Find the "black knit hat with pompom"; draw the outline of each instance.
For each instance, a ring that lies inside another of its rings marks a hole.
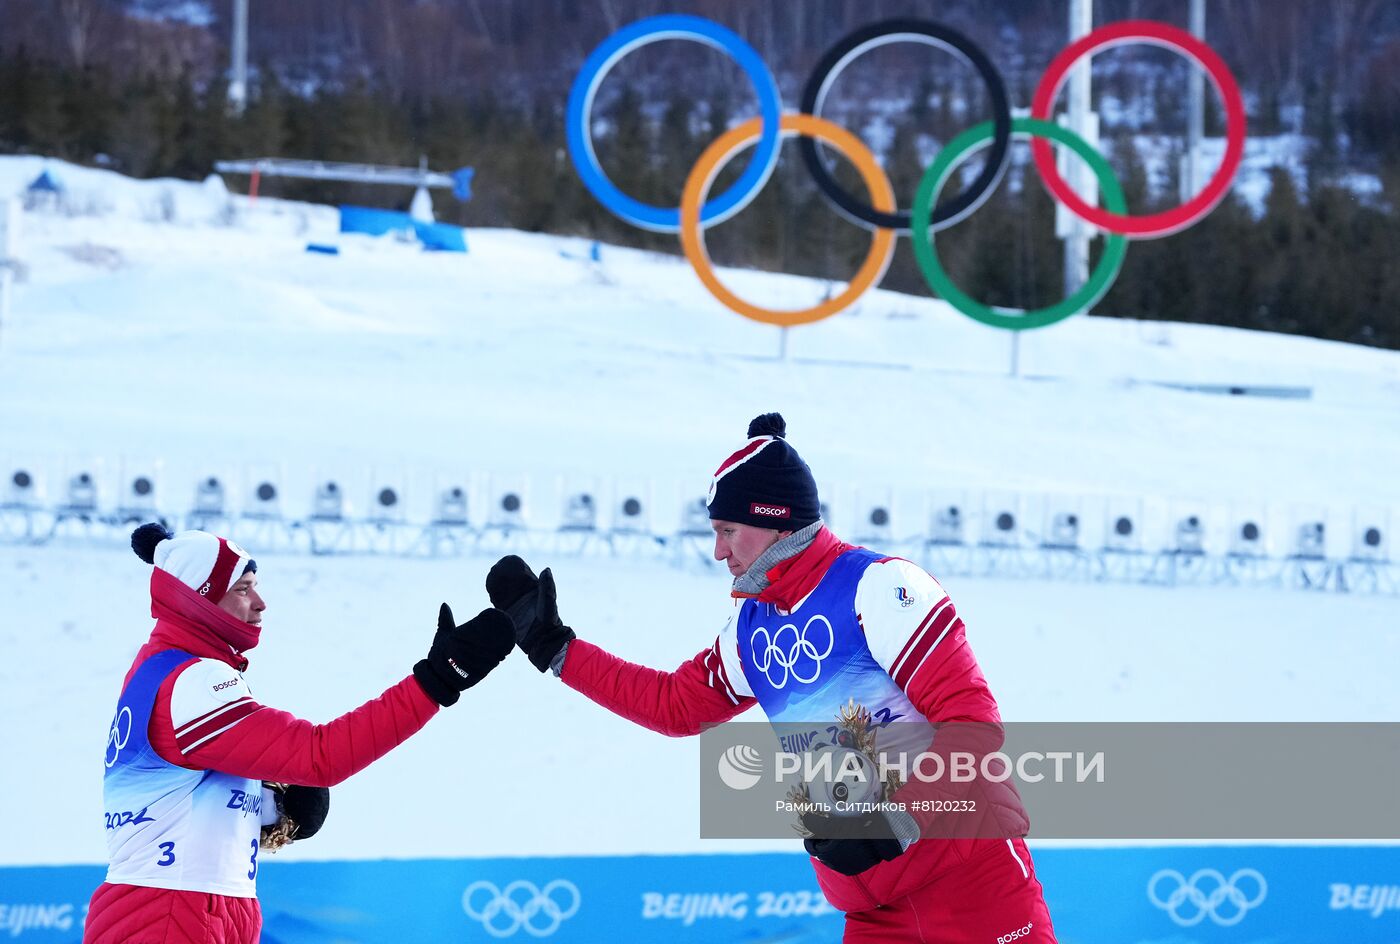
[[[748,426],[748,441],[721,464],[712,481],[707,502],[710,518],[784,531],[798,530],[820,520],[820,507],[816,483],[808,466],[786,440],[786,424],[780,413],[768,413],[756,417]]]

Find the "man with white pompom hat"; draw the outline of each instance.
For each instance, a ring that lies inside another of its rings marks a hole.
[[[154,629],[127,672],[107,740],[103,797],[110,870],[91,898],[83,939],[86,944],[256,944],[262,918],[255,894],[259,851],[314,836],[329,812],[329,789],[375,761],[420,730],[441,707],[449,706],[504,659],[514,642],[509,618],[491,608],[459,627],[444,602],[429,653],[406,677],[373,700],[327,724],[317,725],[255,701],[242,674],[249,664],[245,655],[259,640],[266,604],[259,590],[256,561],[234,542],[203,531],[169,532],[160,524],[144,524],[132,533],[133,551],[154,568],[150,584]]]

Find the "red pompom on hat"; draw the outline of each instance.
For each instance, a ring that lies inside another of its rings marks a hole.
[[[204,531],[194,530],[173,533],[157,522],[139,526],[132,534],[132,548],[141,559],[166,572],[216,605],[243,575],[257,570],[256,563],[246,551],[233,542]]]

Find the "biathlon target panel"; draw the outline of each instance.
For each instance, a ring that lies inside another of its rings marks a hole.
[[[222,483],[216,476],[209,476],[198,483],[195,490],[194,505],[193,509],[196,513],[206,515],[223,515],[225,508],[226,491]]]
[[[436,523],[440,525],[463,526],[467,525],[467,499],[465,489],[454,485],[442,490],[438,497],[436,512]]]
[[[343,516],[344,510],[343,495],[338,483],[332,480],[328,480],[317,487],[313,496],[312,518],[324,520],[340,520]]]
[[[84,471],[78,473],[70,478],[68,488],[68,504],[71,509],[78,510],[95,510],[97,502],[97,491],[94,479],[90,473]]]

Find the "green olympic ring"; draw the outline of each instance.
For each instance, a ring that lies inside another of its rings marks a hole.
[[[911,234],[927,233],[926,239],[914,234],[912,243],[916,260],[930,287],[958,311],[989,326],[1016,331],[1046,326],[1093,307],[1109,289],[1119,272],[1127,250],[1127,237],[1108,232],[1106,246],[1090,277],[1078,291],[1056,304],[1018,314],[1000,312],[973,299],[953,283],[936,256],[930,223],[931,209],[949,175],[965,158],[994,139],[993,121],[987,121],[963,131],[944,147],[922,177],[911,210]],[[1127,212],[1123,191],[1108,160],[1079,136],[1052,122],[1030,118],[1014,118],[1011,132],[1018,137],[1044,137],[1066,146],[1083,158],[1094,172],[1108,210],[1119,215]]]

